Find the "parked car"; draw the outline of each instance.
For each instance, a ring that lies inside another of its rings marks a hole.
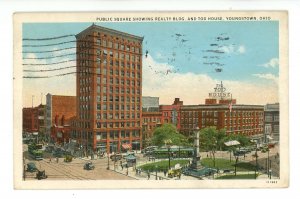
[[[37,167],[36,167],[35,163],[31,162],[27,164],[27,170],[25,170],[29,172],[33,172],[37,171]]]
[[[86,164],[85,162],[84,169],[87,170],[93,170],[95,167],[92,162],[87,162]]]
[[[48,177],[45,172],[45,170],[41,171],[38,170],[37,174],[36,172],[36,177],[38,180],[45,179]]]
[[[70,155],[66,155],[64,159],[65,162],[72,162],[73,158],[74,157]]]

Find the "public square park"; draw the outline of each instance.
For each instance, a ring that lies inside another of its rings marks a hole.
[[[241,147],[241,144],[245,138],[241,136],[240,141],[234,140],[223,142],[220,148],[217,146],[217,142],[210,146],[208,141],[206,141],[205,133],[209,133],[211,137],[213,133],[209,128],[207,132],[203,131],[193,138],[192,144],[179,145],[170,139],[159,139],[163,134],[156,133],[156,137],[152,138],[152,142],[155,143],[155,139],[163,140],[162,146],[148,146],[141,150],[131,150],[121,153],[114,151],[109,154],[105,153],[98,154],[76,153],[77,155],[69,153],[62,147],[58,145],[52,146],[53,150],[49,151],[49,145],[41,145],[42,157],[41,157],[31,150],[33,144],[23,144],[23,155],[24,157],[23,180],[107,180],[111,179],[116,180],[215,180],[238,179],[278,179],[280,171],[279,145],[265,144],[258,145],[254,144],[252,140],[248,140],[249,144]],[[187,140],[181,139],[181,144],[184,144]],[[214,136],[210,139],[214,140]],[[175,139],[177,135],[173,136]]]

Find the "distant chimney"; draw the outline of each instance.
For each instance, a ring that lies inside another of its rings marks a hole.
[[[183,105],[183,101],[180,101],[180,98],[175,98],[174,103],[173,101],[173,105]]]

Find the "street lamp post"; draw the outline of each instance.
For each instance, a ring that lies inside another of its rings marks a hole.
[[[107,170],[111,169],[110,168],[109,157],[109,151],[107,154]]]
[[[169,166],[168,164],[169,167],[169,171],[171,168],[171,164],[170,149],[172,142],[172,140],[168,139],[170,140],[165,140],[164,143],[165,141],[165,145],[167,145],[168,151]]]
[[[256,153],[255,151],[256,162],[255,175],[255,180],[257,177],[258,163],[258,159],[257,150],[257,145],[256,148]]]
[[[271,179],[272,172],[271,165],[271,160],[269,160],[269,179]]]
[[[168,146],[168,158],[169,160],[168,165],[169,171],[171,167],[171,163],[170,152],[170,146]]]

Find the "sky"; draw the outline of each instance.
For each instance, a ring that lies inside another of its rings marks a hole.
[[[278,102],[279,48],[278,21],[198,21],[196,22],[149,22],[95,23],[98,25],[144,37],[143,44],[143,73],[142,92],[143,96],[154,96],[160,98],[160,104],[171,104],[175,97],[179,97],[185,104],[203,104],[205,99],[215,86],[222,81],[228,92],[232,92],[232,97],[237,100],[238,104],[264,104]],[[75,71],[75,42],[75,35],[91,25],[93,23],[25,23],[22,30],[23,34],[23,76],[31,77],[36,76],[51,76]],[[47,93],[59,95],[76,95],[75,74],[65,76],[46,78],[23,78],[23,106],[30,107],[33,101],[34,106],[45,102]],[[28,70],[40,70],[61,68],[62,67],[72,67],[67,69],[47,72],[28,72]],[[29,38],[54,38],[50,40],[25,40]],[[43,64],[62,62],[58,64],[44,65]],[[41,51],[53,51],[48,53],[38,53]],[[45,59],[36,59],[44,57],[56,57]],[[61,38],[55,38],[64,35],[71,35]],[[55,51],[62,48],[69,48],[61,51]],[[72,55],[59,57],[59,55],[71,54]]]

